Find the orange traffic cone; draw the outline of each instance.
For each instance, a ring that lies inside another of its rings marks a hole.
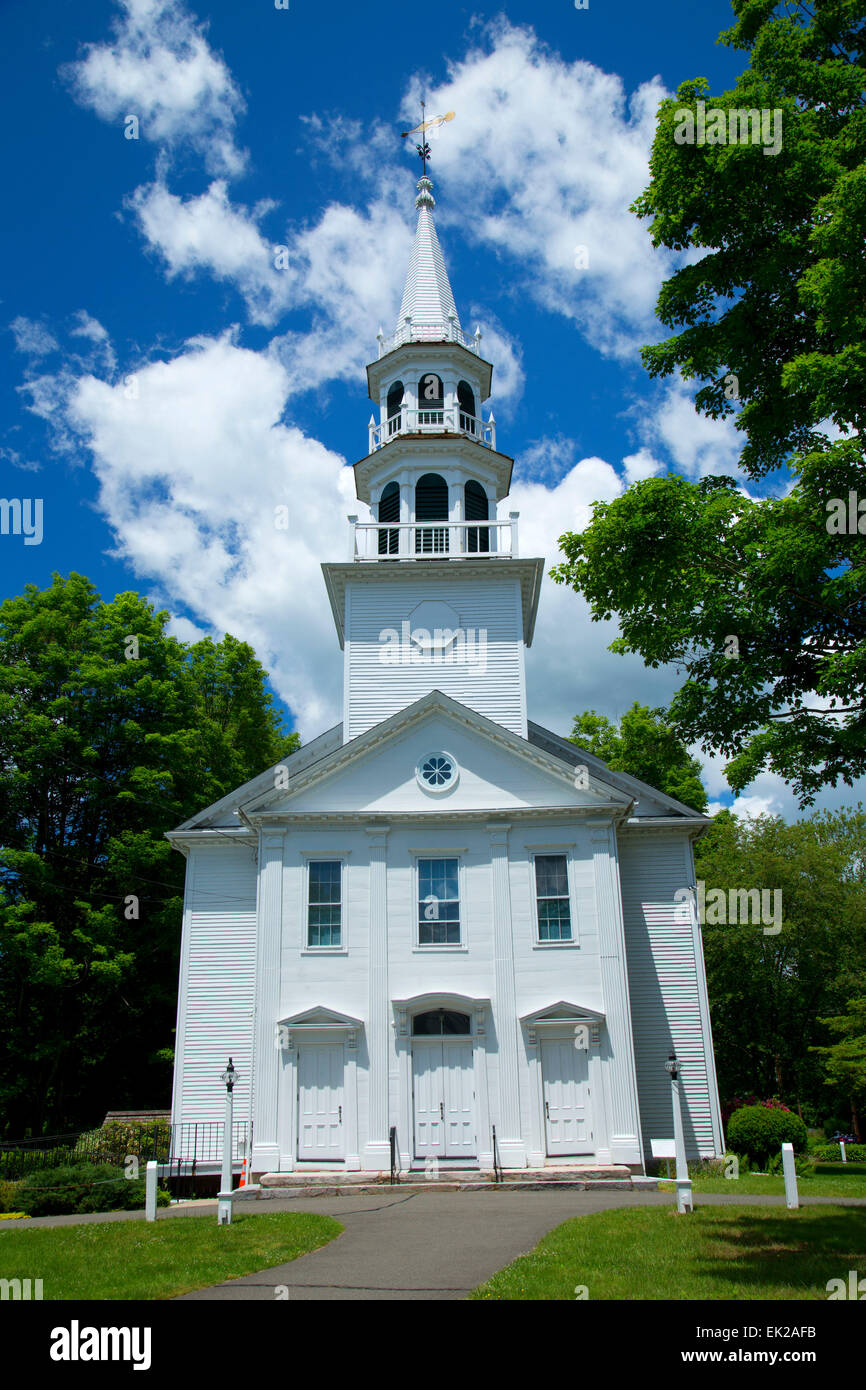
[[[247,1160],[244,1156],[239,1184],[239,1189],[246,1186],[246,1174]]]

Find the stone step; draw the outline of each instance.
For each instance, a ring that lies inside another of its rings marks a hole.
[[[420,1174],[404,1174],[396,1184],[390,1184],[390,1174],[354,1173],[327,1174],[317,1173],[269,1173],[261,1176],[256,1195],[260,1200],[288,1195],[324,1197],[347,1195],[381,1194],[384,1188],[407,1194],[423,1192],[448,1192],[490,1190],[656,1190],[658,1179],[631,1174],[627,1168],[587,1169],[558,1170],[528,1169],[506,1171],[498,1182],[491,1173],[447,1171],[434,1179]]]

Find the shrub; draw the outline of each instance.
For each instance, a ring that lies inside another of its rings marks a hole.
[[[743,1107],[732,1115],[727,1128],[727,1141],[730,1148],[739,1154],[745,1155],[752,1161],[764,1164],[770,1156],[776,1154],[784,1142],[792,1143],[796,1152],[805,1152],[808,1138],[806,1127],[797,1115],[782,1108],[759,1105]]]
[[[19,1184],[11,1181],[0,1180],[0,1214],[21,1211],[19,1195]]]
[[[795,1173],[800,1176],[813,1176],[815,1170],[810,1156],[802,1153],[795,1153],[794,1158]],[[770,1156],[767,1162],[767,1173],[774,1175],[783,1175],[783,1165],[781,1151]]]
[[[838,1142],[825,1142],[813,1146],[811,1150],[811,1156],[815,1161],[826,1162],[841,1162],[841,1151]],[[846,1144],[846,1157],[853,1162],[861,1162],[866,1161],[866,1144]]]
[[[125,1177],[123,1170],[104,1164],[83,1163],[33,1173],[16,1186],[18,1207],[30,1216],[56,1215],[143,1209],[145,1205],[145,1176],[132,1180]],[[170,1198],[168,1192],[158,1190],[158,1205],[168,1205]]]

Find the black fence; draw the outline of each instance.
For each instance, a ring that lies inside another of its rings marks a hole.
[[[224,1122],[196,1122],[171,1125],[164,1120],[147,1124],[111,1122],[96,1130],[13,1141],[0,1139],[0,1180],[20,1180],[35,1172],[82,1163],[95,1163],[123,1167],[133,1155],[142,1167],[154,1159],[166,1168],[160,1182],[178,1195],[195,1195],[197,1181],[217,1174],[222,1161]],[[250,1178],[249,1163],[252,1141],[252,1123],[238,1120],[232,1127],[232,1151],[233,1171],[238,1172],[247,1158],[247,1182]]]

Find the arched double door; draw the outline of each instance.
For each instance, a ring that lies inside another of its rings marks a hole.
[[[416,1159],[471,1159],[477,1155],[474,1067],[470,1016],[457,1010],[440,1008],[417,1014],[412,1018],[412,1071],[414,1138],[414,1155]]]

